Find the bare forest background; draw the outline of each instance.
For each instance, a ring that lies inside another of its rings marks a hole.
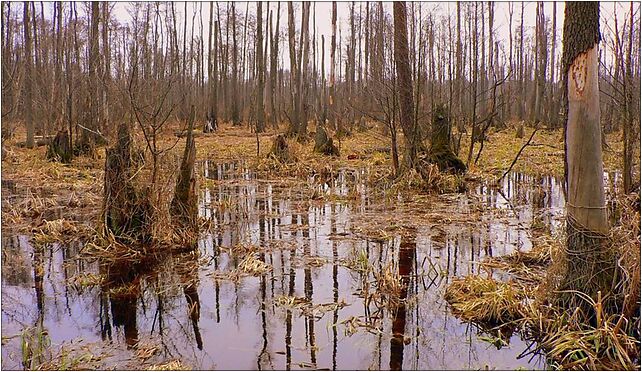
[[[27,146],[33,146],[34,139],[66,128],[77,145],[88,146],[114,138],[118,122],[136,121],[149,141],[169,122],[186,122],[193,104],[197,122],[205,131],[214,130],[220,121],[249,126],[258,133],[286,122],[290,134],[307,134],[309,122],[324,123],[336,132],[348,132],[368,121],[380,122],[389,133],[396,133],[399,112],[394,57],[394,28],[390,2],[341,2],[341,22],[337,22],[336,2],[332,4],[332,14],[318,14],[316,3],[198,3],[152,2],[127,4],[124,18],[122,4],[90,2],[2,2],[2,111],[3,133],[21,125],[27,129]],[[560,8],[564,3],[527,3],[460,2],[448,4],[408,3],[408,28],[414,112],[413,118],[420,127],[428,126],[434,106],[446,104],[453,126],[451,136],[456,152],[469,163],[475,159],[472,143],[483,141],[485,130],[500,128],[510,122],[521,121],[554,129],[562,127],[564,122]],[[636,146],[640,119],[640,7],[638,3],[601,3],[600,84],[603,133],[623,130],[625,152]],[[319,31],[316,21],[321,16],[331,19],[331,36]],[[459,149],[464,134],[472,138],[470,149]],[[532,9],[536,10],[534,26],[525,20]]]

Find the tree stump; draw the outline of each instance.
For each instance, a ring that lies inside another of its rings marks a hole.
[[[454,153],[451,147],[450,140],[450,124],[446,108],[442,103],[435,108],[433,115],[433,121],[431,135],[431,145],[429,153],[429,161],[437,165],[440,171],[446,171],[458,173],[462,173],[466,171],[466,166]]]
[[[279,135],[274,139],[270,153],[269,152],[268,157],[271,157],[283,164],[292,162],[295,160],[290,152],[288,144],[284,135]]]
[[[186,144],[175,189],[175,193],[170,208],[170,212],[173,218],[179,227],[190,229],[196,229],[198,213],[198,204],[196,188],[196,177],[194,168],[196,155],[196,151],[195,142],[193,134],[194,116],[194,107],[192,107]]]
[[[218,128],[218,124],[216,116],[209,114],[206,119],[205,124],[203,128],[203,133],[210,133],[216,131]]]
[[[368,130],[369,129],[364,116],[361,116],[358,122],[357,127],[357,131],[360,132],[364,132]]]
[[[137,191],[132,180],[131,138],[128,124],[122,123],[118,131],[118,140],[113,147],[106,150],[104,185],[104,203],[103,208],[105,228],[117,237],[121,241],[125,240],[148,241],[150,236],[146,233],[152,214],[152,208],[149,198]]]
[[[73,156],[73,152],[70,143],[68,132],[65,130],[60,130],[56,135],[54,139],[49,144],[46,156],[48,160],[59,161],[63,163],[70,163]]]
[[[327,134],[327,133],[323,127],[324,126],[318,125],[316,130],[314,151],[325,155],[332,156],[340,156],[338,148],[333,144],[333,140]]]
[[[524,126],[523,122],[519,122],[517,125],[516,132],[516,138],[518,138],[520,139],[524,137]]]

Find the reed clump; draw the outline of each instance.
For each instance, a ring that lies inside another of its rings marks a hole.
[[[562,239],[539,239],[531,252],[516,252],[508,256],[488,259],[480,264],[483,268],[510,273],[513,279],[506,283],[478,276],[469,276],[453,281],[446,291],[445,298],[455,315],[466,321],[473,322],[489,333],[497,329],[517,331],[526,339],[536,341],[538,346],[531,352],[545,354],[553,367],[559,369],[579,369],[640,370],[640,336],[639,273],[640,269],[639,220],[639,211],[627,210],[632,205],[619,200],[624,216],[611,231],[609,249],[614,249],[618,258],[618,272],[612,293],[603,294],[599,291],[596,299],[581,293],[575,293],[585,304],[569,310],[558,306],[554,300],[559,295],[556,289],[556,281],[562,269],[556,258],[562,251]],[[614,302],[618,305],[615,312],[611,306]],[[590,309],[590,315],[583,309]]]
[[[479,276],[472,275],[454,280],[445,292],[445,299],[451,306],[453,313],[465,320],[488,327],[493,327],[515,321],[523,317],[524,309],[522,302],[525,295],[509,284],[496,281],[490,278],[483,278]]]

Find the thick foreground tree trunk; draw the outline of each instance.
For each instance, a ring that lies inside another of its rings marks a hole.
[[[571,2],[566,4],[564,27],[563,59],[566,75],[568,106],[566,131],[567,193],[567,241],[564,259],[565,272],[559,289],[563,291],[561,297],[564,305],[571,309],[580,307],[588,317],[593,313],[593,307],[577,293],[583,293],[597,301],[599,291],[604,299],[610,294],[615,272],[613,257],[606,244],[606,236],[609,230],[605,202],[601,140],[598,76],[599,10],[599,3],[590,3]]]

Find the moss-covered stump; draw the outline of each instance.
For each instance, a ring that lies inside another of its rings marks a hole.
[[[296,160],[294,156],[291,153],[286,139],[284,135],[279,135],[274,139],[271,150],[267,156],[273,158],[279,162],[285,164],[293,162]]]
[[[68,132],[65,130],[60,130],[56,135],[53,140],[49,144],[46,156],[49,160],[58,161],[64,163],[70,163],[73,157],[73,153],[70,142]]]
[[[338,148],[334,145],[331,137],[329,137],[326,131],[323,127],[319,125],[316,130],[314,151],[325,155],[332,156],[340,156]]]
[[[118,140],[113,147],[106,150],[104,185],[104,203],[103,208],[105,228],[121,241],[132,240],[142,242],[149,241],[150,236],[148,232],[150,231],[153,208],[146,192],[137,190],[132,180],[131,137],[128,124],[122,123],[118,131]]]
[[[437,165],[442,172],[464,173],[467,170],[465,164],[456,156],[451,147],[450,138],[450,124],[446,107],[442,104],[435,107],[433,114],[433,121],[431,135],[431,145],[428,158],[429,162]]]

